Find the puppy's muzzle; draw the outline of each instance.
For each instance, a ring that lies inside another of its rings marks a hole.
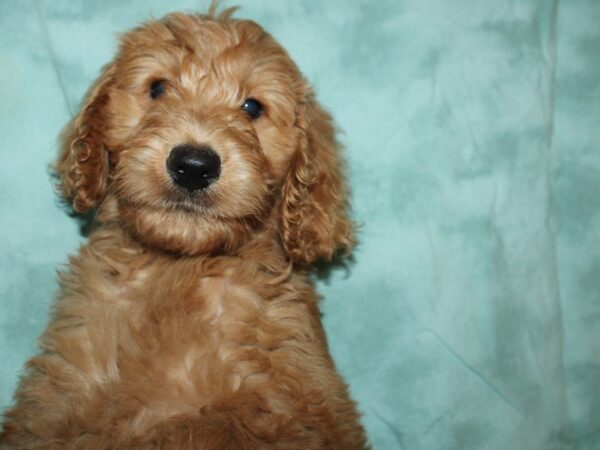
[[[178,146],[172,149],[166,163],[167,169],[174,183],[186,189],[191,193],[198,190],[204,189],[219,178],[221,166],[221,161],[219,156],[211,147],[204,145],[200,146],[188,145],[187,144]]]

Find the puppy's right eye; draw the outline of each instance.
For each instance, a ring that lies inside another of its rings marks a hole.
[[[165,80],[154,80],[150,86],[149,90],[149,94],[152,99],[155,99],[163,95],[165,91]]]

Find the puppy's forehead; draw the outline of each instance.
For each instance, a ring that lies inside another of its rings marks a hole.
[[[226,62],[227,58],[235,57],[239,65],[244,59],[257,63],[277,62],[288,67],[277,67],[290,72],[295,71],[295,66],[281,47],[257,24],[248,20],[220,20],[201,15],[173,13],[158,21],[150,22],[133,30],[122,37],[122,43],[118,62],[129,67],[141,62],[151,69],[160,64],[165,68],[178,68],[186,61],[207,67],[220,62]]]
[[[188,15],[180,13],[173,13],[157,21],[150,22],[135,29],[124,37],[124,45],[133,44],[134,48],[141,45],[147,49],[155,48],[162,43],[167,48],[178,47],[205,57],[214,56],[229,47],[237,45],[244,39],[249,39],[256,41],[266,34],[258,24],[248,21],[243,22],[230,20],[226,21],[215,20],[201,15]]]

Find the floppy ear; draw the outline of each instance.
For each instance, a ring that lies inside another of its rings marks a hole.
[[[298,147],[291,161],[290,168],[283,186],[282,210],[280,232],[284,247],[292,261],[299,263],[311,263],[319,259],[329,261],[340,251],[349,253],[354,243],[353,235],[354,226],[348,215],[348,193],[344,178],[343,166],[331,116],[318,105],[311,92],[305,103],[300,106],[295,125],[299,132]]]
[[[56,172],[60,179],[60,185],[63,196],[71,202],[74,210],[81,213],[94,208],[103,196],[106,187],[109,166],[108,153],[105,148],[103,140],[106,123],[105,111],[108,100],[108,91],[114,80],[114,66],[105,67],[101,76],[87,93],[86,98],[79,114],[72,120],[63,133],[62,140],[62,147],[54,167]]]

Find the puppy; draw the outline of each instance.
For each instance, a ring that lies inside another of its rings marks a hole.
[[[207,15],[172,14],[134,29],[123,37],[120,50],[89,92],[79,114],[67,128],[56,167],[63,195],[78,214],[96,210],[95,226],[88,240],[60,277],[61,289],[49,327],[41,338],[41,354],[30,360],[15,396],[15,405],[5,413],[0,447],[10,449],[362,449],[368,447],[357,409],[331,359],[319,315],[318,297],[308,276],[310,264],[348,253],[353,243],[353,226],[347,215],[347,194],[331,117],[318,105],[313,92],[287,53],[255,22],[232,19],[233,8],[217,15],[213,5]]]

